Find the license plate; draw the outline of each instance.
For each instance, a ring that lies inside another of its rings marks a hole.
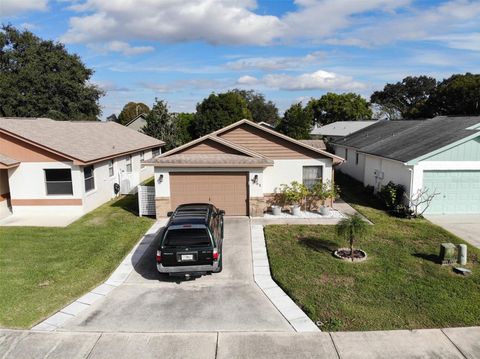
[[[182,254],[181,256],[181,260],[184,261],[190,261],[194,260],[194,258],[193,254]]]

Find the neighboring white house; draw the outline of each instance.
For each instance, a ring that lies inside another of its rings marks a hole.
[[[339,121],[332,123],[319,127],[315,126],[311,132],[312,137],[317,137],[326,138],[332,140],[337,140],[361,130],[378,122],[379,121],[373,120],[368,120],[364,121]]]
[[[335,153],[346,160],[338,169],[366,185],[373,186],[376,192],[390,181],[404,186],[408,195],[413,194],[422,189],[429,189],[430,193],[439,192],[426,212],[431,214],[438,213],[480,213],[480,117],[438,117],[426,120],[406,121],[383,121],[334,142]]]
[[[0,218],[12,213],[43,213],[47,212],[58,213],[66,211],[82,214],[92,210],[115,196],[114,183],[120,184],[120,193],[127,193],[135,189],[139,183],[153,175],[152,169],[141,165],[142,160],[147,160],[159,154],[163,142],[112,122],[56,121],[44,118],[0,118]]]
[[[155,166],[156,208],[158,217],[166,216],[167,212],[174,209],[180,204],[190,202],[209,202],[226,211],[226,215],[239,215],[262,216],[267,209],[276,189],[282,184],[288,184],[294,181],[311,185],[318,181],[331,181],[333,176],[333,166],[342,162],[343,159],[324,150],[293,139],[264,126],[246,120],[242,120],[163,154],[151,160],[145,161],[145,165]]]
[[[145,113],[141,113],[141,114],[137,116],[125,125],[127,127],[134,130],[141,132],[142,128],[146,125],[146,115]]]

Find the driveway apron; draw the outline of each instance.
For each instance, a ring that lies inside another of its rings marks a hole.
[[[252,257],[249,219],[245,217],[225,217],[225,236],[223,248],[223,272],[188,280],[169,277],[157,272],[155,262],[155,254],[157,243],[154,241],[125,283],[116,288],[103,299],[95,303],[77,317],[67,322],[60,330],[116,332],[192,332],[225,331],[293,331],[292,327],[278,311],[255,283],[253,279]]]

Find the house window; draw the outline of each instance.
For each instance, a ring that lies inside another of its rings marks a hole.
[[[303,184],[309,189],[313,187],[317,182],[321,182],[322,180],[322,166],[304,166],[303,169]]]
[[[94,170],[93,165],[89,165],[91,166],[86,166],[83,171],[84,173],[85,188],[85,192],[88,192],[94,189],[95,189],[94,174]]]
[[[126,171],[127,173],[131,173],[132,171],[132,156],[130,155],[128,155],[126,159]]]
[[[140,160],[143,161],[144,159],[144,151],[141,151],[140,154]]]
[[[349,160],[348,159],[348,150],[346,147],[345,152],[345,161]]]
[[[72,195],[73,191],[71,171],[70,169],[44,169],[45,173],[46,189],[47,195]]]
[[[159,155],[160,153],[160,149],[158,148],[156,148],[152,150],[152,157],[155,157]]]
[[[359,153],[358,152],[356,153],[355,164],[358,165],[359,161]]]
[[[114,175],[114,160],[110,160],[108,164],[109,177],[113,177]]]

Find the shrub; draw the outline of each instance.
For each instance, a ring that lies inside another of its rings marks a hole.
[[[281,184],[279,193],[283,196],[286,205],[302,205],[309,193],[309,192],[306,186],[296,181],[292,181],[290,185],[285,184]]]
[[[389,210],[394,210],[396,206],[401,205],[404,197],[405,190],[404,186],[395,184],[391,181],[386,185],[381,187],[381,189],[378,194],[380,198],[384,203],[385,207]]]

